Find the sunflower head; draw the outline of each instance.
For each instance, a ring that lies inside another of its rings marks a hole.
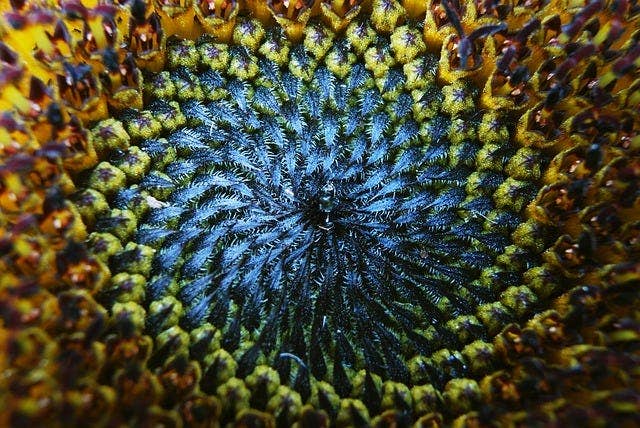
[[[538,2],[371,0],[132,1],[116,2],[4,2],[0,22],[0,315],[1,425],[95,425],[242,426],[402,426],[587,423],[638,423],[638,297],[640,101],[638,23],[640,8],[634,1]]]

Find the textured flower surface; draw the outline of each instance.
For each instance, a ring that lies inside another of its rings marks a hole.
[[[173,280],[177,286],[176,296],[187,310],[182,321],[189,329],[210,321],[224,332],[225,350],[232,351],[255,342],[241,353],[239,373],[251,373],[261,352],[295,356],[315,377],[332,379],[338,391],[347,394],[352,387],[345,368],[364,369],[398,380],[409,381],[408,361],[414,356],[438,350],[438,336],[447,335],[448,320],[474,324],[477,305],[496,299],[491,290],[473,282],[510,241],[509,235],[521,220],[516,209],[497,209],[491,195],[506,179],[502,164],[472,177],[479,184],[469,185],[471,175],[483,167],[474,160],[483,147],[475,135],[483,119],[464,109],[451,116],[456,97],[472,106],[473,98],[467,85],[447,86],[441,91],[435,84],[436,60],[429,54],[408,66],[423,73],[413,85],[420,88],[412,97],[401,71],[385,75],[378,90],[373,76],[342,41],[336,41],[326,60],[307,67],[308,83],[261,55],[255,56],[245,48],[229,49],[230,61],[258,63],[256,75],[247,80],[215,71],[202,62],[190,68],[180,65],[170,71],[171,81],[179,76],[210,91],[224,91],[224,98],[202,102],[201,97],[177,93],[177,105],[188,123],[167,134],[164,139],[143,140],[140,147],[155,159],[175,147],[176,157],[143,178],[138,188],[123,191],[124,204],[140,190],[149,192],[164,205],[150,212],[138,229],[138,242],[158,249],[149,290],[156,299],[168,294]],[[484,117],[505,140],[496,158],[516,154],[508,141],[508,131],[493,114]],[[277,32],[267,43],[281,46],[289,43]],[[519,193],[530,200],[532,186],[520,185]],[[165,100],[149,104],[152,113],[167,106]],[[314,57],[299,50],[298,60],[309,64]],[[386,47],[390,39],[380,36],[371,44]],[[141,119],[134,111],[123,122],[134,123]],[[183,44],[168,48],[179,51],[197,47]],[[412,118],[414,109],[425,117],[421,122]],[[420,110],[425,103],[433,103],[431,113]],[[212,49],[211,43],[202,43],[200,50]],[[420,131],[431,143],[424,146]],[[468,138],[458,137],[455,132],[465,132]]]
[[[0,159],[0,405],[1,426],[333,426],[640,425],[639,363],[640,121],[640,7],[633,1],[468,2],[450,1],[227,1],[147,2],[136,0],[106,4],[3,2],[0,24]]]

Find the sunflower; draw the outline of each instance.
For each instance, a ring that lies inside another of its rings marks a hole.
[[[640,425],[640,156],[640,6],[634,1],[285,0],[37,1],[9,0],[0,2],[0,347],[0,426],[337,426]]]

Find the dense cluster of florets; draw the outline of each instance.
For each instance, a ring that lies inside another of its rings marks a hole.
[[[638,21],[640,9],[636,0],[592,1],[325,0],[319,1],[106,1],[89,8],[74,0],[52,3],[11,0],[0,15],[0,345],[0,425],[193,426],[373,426],[638,424],[638,308],[640,98]]]
[[[423,372],[413,359],[433,354],[445,343],[463,346],[489,335],[475,315],[509,286],[518,286],[519,270],[502,273],[500,284],[483,282],[481,276],[493,273],[496,259],[510,243],[510,235],[521,221],[521,210],[532,197],[538,175],[520,172],[520,162],[541,157],[533,150],[513,147],[506,121],[498,115],[474,111],[479,91],[464,80],[442,87],[435,84],[436,60],[398,42],[420,31],[410,26],[400,27],[390,37],[382,35],[352,43],[349,37],[333,41],[333,47],[322,48],[329,34],[312,25],[303,44],[291,44],[278,32],[270,33],[260,47],[228,46],[207,41],[178,43],[169,47],[171,69],[149,77],[151,101],[146,112],[124,112],[123,123],[131,130],[139,129],[141,137],[153,127],[144,117],[168,116],[173,129],[159,130],[155,138],[141,138],[137,144],[151,159],[151,169],[135,188],[115,196],[125,210],[131,197],[145,191],[157,202],[137,226],[137,243],[157,249],[145,297],[151,301],[174,296],[186,309],[179,322],[187,331],[209,322],[221,331],[226,350],[236,355],[241,377],[250,374],[258,362],[270,362],[287,378],[292,364],[305,375],[330,380],[342,395],[351,391],[350,373],[363,369],[401,382],[447,381]],[[247,20],[241,37],[262,38],[260,24]],[[277,50],[290,49],[297,63],[278,63]],[[347,34],[367,34],[369,22],[354,23]],[[98,224],[98,230],[108,231],[112,224]],[[170,86],[175,88],[174,96],[166,97]]]

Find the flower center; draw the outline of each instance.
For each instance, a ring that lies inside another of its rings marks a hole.
[[[136,243],[156,249],[146,292],[148,300],[176,299],[184,308],[179,324],[188,331],[210,324],[220,333],[225,350],[233,353],[241,377],[251,372],[260,361],[268,360],[285,370],[331,380],[339,392],[350,390],[347,372],[363,369],[394,380],[416,383],[425,372],[415,360],[434,353],[445,343],[461,347],[488,334],[475,316],[480,306],[492,302],[507,287],[519,284],[520,268],[497,267],[496,260],[511,242],[510,235],[522,220],[521,211],[533,195],[529,177],[514,179],[510,169],[518,171],[518,162],[537,153],[512,146],[508,122],[494,113],[477,111],[478,89],[466,81],[441,86],[435,81],[436,60],[426,53],[416,57],[393,44],[394,36],[375,35],[368,43],[357,35],[367,22],[360,22],[327,52],[323,33],[311,26],[304,44],[292,45],[278,32],[269,33],[260,50],[254,45],[263,35],[256,26],[246,25],[251,45],[223,45],[204,40],[169,47],[170,70],[147,76],[147,110],[125,112],[121,119],[143,152],[151,158],[151,171],[130,190],[154,202],[137,226]],[[404,36],[420,34],[408,25],[399,30]],[[285,47],[291,58],[279,58]]]

